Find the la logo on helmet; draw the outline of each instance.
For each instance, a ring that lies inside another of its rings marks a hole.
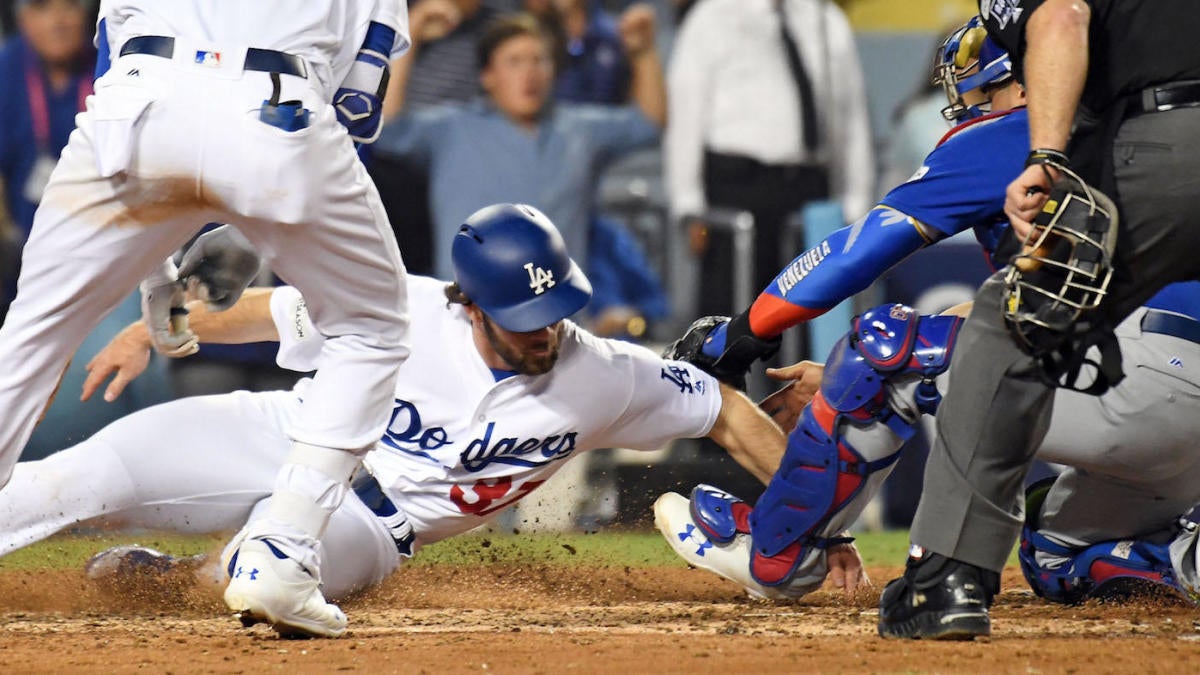
[[[535,268],[533,263],[529,262],[524,265],[524,269],[527,271],[530,281],[529,287],[534,290],[535,295],[541,295],[546,289],[554,286],[553,272],[540,267]]]

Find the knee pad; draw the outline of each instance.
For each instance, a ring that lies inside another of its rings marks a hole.
[[[922,317],[904,305],[887,305],[868,311],[853,321],[853,330],[836,344],[828,360],[822,386],[790,435],[781,465],[748,518],[753,546],[751,573],[756,582],[769,587],[786,583],[811,547],[824,548],[847,540],[821,534],[834,516],[850,508],[860,512],[870,495],[862,494],[870,475],[890,468],[898,458],[900,445],[914,434],[919,413],[932,413],[941,399],[933,380],[948,367],[954,339],[962,319],[948,316]],[[865,427],[879,423],[895,434],[894,450],[869,461],[843,435],[846,425]],[[886,389],[890,380],[920,378],[913,410],[894,410]]]
[[[1021,532],[1018,557],[1023,575],[1036,595],[1052,602],[1064,604],[1076,604],[1089,599],[1120,600],[1135,596],[1150,596],[1163,593],[1188,599],[1188,594],[1178,581],[1170,558],[1169,543],[1160,544],[1145,540],[1106,541],[1082,547],[1067,546],[1045,536],[1039,529],[1041,507],[1056,477],[1050,477],[1029,486],[1026,497],[1026,522]]]

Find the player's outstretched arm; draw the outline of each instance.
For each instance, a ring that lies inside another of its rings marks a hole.
[[[868,287],[881,274],[917,250],[937,240],[940,236],[907,214],[880,204],[853,224],[838,230],[796,258],[782,270],[746,311],[729,321],[721,317],[707,317],[696,322],[682,339],[669,348],[665,356],[694,363],[722,380],[738,386],[744,382],[743,374],[759,359],[769,357],[778,347],[777,337],[788,328],[819,316],[846,299]]]
[[[736,462],[765,484],[770,481],[781,460],[787,442],[786,437],[779,427],[743,393],[732,387],[722,383],[720,389],[722,400],[720,412],[708,436],[723,447]]]
[[[874,208],[852,225],[839,229],[815,246],[802,253],[784,268],[759,296],[749,309],[750,329],[760,338],[774,338],[788,328],[821,315],[844,300],[865,289],[886,271],[922,247],[934,241],[925,227],[906,214],[890,207],[881,205]]]
[[[279,340],[279,334],[272,318],[270,307],[272,288],[250,288],[233,307],[223,312],[209,312],[202,301],[188,303],[189,324],[201,343],[230,344]],[[81,400],[88,400],[111,375],[113,379],[105,390],[104,399],[109,402],[119,397],[129,383],[138,377],[148,366],[150,353],[153,348],[149,332],[141,320],[126,327],[86,365],[88,373],[82,388]]]

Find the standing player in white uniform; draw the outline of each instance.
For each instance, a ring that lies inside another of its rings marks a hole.
[[[252,525],[241,556],[262,561],[258,587],[230,586],[226,599],[239,610],[274,621],[304,614],[338,631],[345,618],[320,596],[316,543],[363,453],[381,435],[397,367],[408,354],[404,267],[377,193],[357,158],[351,138],[369,142],[375,138],[388,59],[408,46],[406,12],[400,0],[292,0],[266,3],[205,0],[106,0],[101,3],[96,41],[103,71],[45,191],[24,255],[18,294],[0,336],[0,485],[4,485],[70,356],[97,321],[144,279],[150,321],[161,348],[187,353],[195,339],[169,316],[176,288],[170,271],[156,271],[168,256],[208,221],[237,223],[278,274],[304,292],[314,324],[327,339],[319,354],[323,367],[286,431],[291,447],[282,461],[272,508]],[[268,564],[279,551],[300,564]],[[269,550],[260,539],[269,534],[277,547]],[[174,443],[162,435],[157,445]]]
[[[334,513],[320,546],[326,591],[332,598],[380,581],[419,546],[472,529],[536,489],[572,456],[597,447],[653,449],[676,437],[709,436],[726,447],[736,460],[765,482],[782,455],[783,433],[748,398],[689,364],[666,361],[640,346],[594,337],[566,319],[587,304],[591,288],[546,217],[530,207],[503,205],[486,208],[468,220],[453,242],[456,285],[421,277],[409,279],[412,355],[400,368],[390,422],[353,483],[355,491]],[[304,380],[292,392],[238,393],[180,400],[144,410],[116,422],[87,441],[41,461],[18,464],[10,489],[0,493],[0,555],[78,522],[100,516],[109,522],[193,532],[237,529],[249,515],[268,509],[271,477],[288,453],[285,431],[300,415],[314,383]],[[195,314],[194,327],[204,341],[280,340],[279,364],[302,372],[318,367],[325,338],[313,329],[299,291],[254,289],[226,314]],[[121,383],[131,379],[147,352],[145,327],[134,323],[94,362],[95,384],[115,368]],[[226,550],[229,575],[251,587],[261,567],[235,551],[242,532]],[[856,578],[861,566],[852,548],[842,547],[834,555],[835,574]],[[341,632],[321,625],[293,624],[283,631],[332,636]]]

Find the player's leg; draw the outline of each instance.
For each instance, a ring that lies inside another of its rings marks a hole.
[[[115,95],[102,91],[89,98],[89,110],[79,116],[79,127],[73,132],[46,189],[25,248],[17,296],[0,331],[0,486],[4,485],[71,355],[103,315],[111,311],[155,265],[159,264],[205,221],[202,214],[187,204],[164,208],[167,195],[150,191],[144,181],[130,174],[114,155],[146,159],[134,151],[141,117],[153,115],[142,106],[106,108]],[[113,178],[102,177],[99,165],[119,175]],[[95,117],[102,108],[107,118],[100,124]],[[98,163],[97,148],[104,151]]]
[[[349,479],[364,452],[382,436],[399,366],[408,354],[404,266],[376,190],[327,104],[308,101],[313,92],[289,93],[285,81],[283,97],[297,96],[313,110],[312,125],[293,136],[258,122],[239,128],[241,143],[261,150],[238,170],[260,174],[246,177],[251,185],[270,175],[274,191],[268,200],[261,190],[233,190],[226,200],[233,213],[231,218],[266,256],[269,266],[304,294],[309,316],[325,338],[321,368],[304,397],[303,410],[288,432],[295,443],[278,476],[268,510],[251,522],[241,555],[259,556],[265,566],[277,551],[298,562],[310,577],[289,582],[297,597],[318,598],[321,573],[316,548],[331,515],[347,495]],[[319,606],[306,600],[266,607],[265,583],[249,584],[247,579],[234,577],[225,595],[230,606],[255,618],[268,617],[278,626],[294,608],[305,615],[290,627],[309,630]],[[319,635],[339,635],[344,628],[344,618],[337,618],[332,609]]]
[[[379,584],[399,566],[404,558],[398,551],[397,546],[383,522],[354,495],[349,495],[332,514],[325,532],[320,541],[319,553],[321,569],[325,571],[322,578],[323,594],[331,600],[339,601],[351,594]],[[237,574],[237,560],[235,556],[245,536],[245,529],[230,541],[222,555],[223,574],[230,576]],[[270,507],[266,498],[254,507],[249,520],[254,520],[264,514]],[[243,564],[243,576],[250,574]]]
[[[885,305],[856,318],[853,331],[834,347],[827,364],[820,392],[806,408],[791,435],[779,469],[754,508],[723,492],[705,485],[694,489],[690,501],[670,492],[655,504],[656,524],[678,554],[690,563],[740,583],[749,593],[764,597],[798,597],[820,586],[826,574],[825,548],[841,540],[840,534],[851,525],[888,475],[904,441],[911,437],[920,414],[934,412],[940,398],[933,379],[946,369],[960,319],[950,316],[920,317],[902,305]]]
[[[60,530],[87,520],[117,527],[133,527],[199,533],[234,530],[242,525],[254,504],[266,497],[290,444],[283,430],[300,404],[292,392],[241,393],[184,399],[148,408],[116,421],[84,442],[38,461],[19,463],[9,486],[0,495],[0,555],[35,542]]]
[[[1179,575],[1172,570],[1166,544],[1179,532],[1178,519],[1200,501],[1200,457],[1193,451],[1200,432],[1200,418],[1190,412],[1200,405],[1200,345],[1180,338],[1141,331],[1141,320],[1147,310],[1137,310],[1117,329],[1127,378],[1099,398],[1061,389],[1057,394],[1050,429],[1039,452],[1039,458],[1071,466],[1051,484],[1031,493],[1021,538],[1022,566],[1028,581],[1046,598],[1069,602],[1110,591],[1133,577],[1173,586]]]

